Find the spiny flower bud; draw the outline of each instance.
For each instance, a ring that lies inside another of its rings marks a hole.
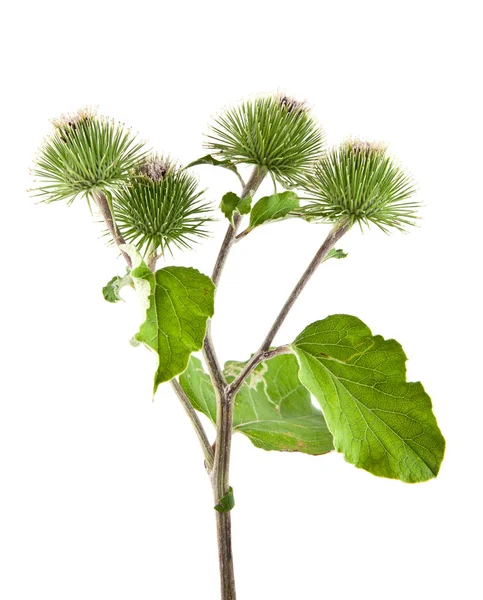
[[[406,226],[414,224],[419,203],[409,200],[415,192],[413,181],[393,160],[387,153],[386,146],[382,144],[357,140],[350,140],[328,152],[314,167],[312,171],[299,179],[300,186],[306,191],[309,202],[302,210],[302,214],[309,219],[331,221],[347,218],[352,222],[367,223],[372,222],[386,232],[391,226],[404,231]]]
[[[129,178],[131,169],[144,157],[143,144],[137,141],[130,131],[121,124],[102,116],[98,116],[92,109],[84,108],[73,114],[67,114],[53,120],[53,132],[45,140],[36,158],[33,173],[40,185],[32,191],[46,202],[66,200],[70,203],[79,195],[91,198],[97,193],[110,191]]]
[[[162,180],[172,168],[171,162],[155,154],[153,154],[134,169],[134,174],[137,175],[144,176],[152,181],[158,182]]]
[[[323,135],[318,125],[311,116],[306,104],[284,95],[261,97],[243,102],[237,106],[228,109],[216,118],[211,128],[206,147],[214,151],[222,158],[234,164],[252,164],[266,169],[282,182],[286,182],[311,165],[321,154],[323,147]]]
[[[137,247],[138,251],[151,254],[160,248],[162,253],[172,245],[179,247],[188,247],[199,237],[206,237],[208,233],[204,225],[211,220],[210,216],[211,208],[201,198],[203,192],[198,190],[198,183],[195,177],[187,171],[175,167],[172,162],[157,155],[152,155],[135,167],[130,181],[119,188],[113,196],[113,207],[116,223],[124,239]]]
[[[282,94],[277,97],[278,103],[289,112],[293,112],[297,114],[301,114],[308,111],[307,105],[305,101],[299,101],[291,97]]]

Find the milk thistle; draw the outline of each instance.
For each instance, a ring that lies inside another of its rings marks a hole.
[[[223,111],[213,119],[204,144],[211,153],[183,167],[150,149],[123,125],[87,109],[54,121],[54,129],[41,146],[33,171],[37,183],[33,193],[46,202],[85,198],[101,215],[109,235],[127,265],[127,273],[113,277],[102,290],[106,301],[120,301],[123,287],[130,286],[136,290],[146,315],[133,340],[156,353],[158,362],[154,377],[153,394],[162,383],[169,382],[197,433],[206,469],[213,489],[213,507],[216,518],[222,600],[236,599],[230,515],[236,502],[229,474],[232,433],[240,432],[261,450],[298,452],[319,457],[336,450],[351,464],[375,475],[415,484],[437,477],[446,445],[433,414],[431,400],[420,383],[406,382],[405,353],[398,342],[375,335],[358,317],[337,313],[310,324],[294,339],[275,347],[272,342],[307,282],[325,260],[347,256],[335,245],[356,225],[364,229],[373,224],[386,232],[410,229],[419,215],[413,182],[383,144],[350,139],[327,151],[323,132],[305,103],[281,94],[253,98]],[[232,246],[243,241],[255,228],[290,218],[306,221],[308,227],[330,225],[326,237],[268,328],[257,350],[244,362],[230,361],[220,366],[210,328],[215,311],[215,293]],[[185,266],[157,267],[166,254],[189,248],[207,236],[215,214],[191,169],[200,163],[230,169],[241,184],[240,192],[229,191],[221,197],[219,218],[226,218],[227,228],[211,277]],[[254,201],[258,190],[266,176],[273,179],[274,193]],[[214,426],[214,436],[208,434],[197,413],[204,413]],[[238,170],[238,165],[252,165],[251,175],[245,183]]]

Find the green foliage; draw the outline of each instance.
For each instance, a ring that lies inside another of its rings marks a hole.
[[[71,202],[79,195],[92,199],[97,192],[109,193],[128,180],[131,170],[145,155],[143,144],[137,141],[130,131],[121,124],[105,117],[99,116],[88,110],[81,110],[77,114],[66,116],[54,121],[54,130],[45,140],[37,156],[32,173],[40,185],[32,191],[47,203],[60,200]]]
[[[230,170],[240,177],[236,166],[227,160],[219,160],[211,155],[206,155],[188,164],[185,168],[187,169],[195,166],[202,165],[208,165],[221,167]]]
[[[303,209],[303,214],[310,220],[336,221],[347,216],[352,223],[368,224],[372,222],[386,232],[391,226],[403,231],[407,225],[414,224],[419,203],[409,200],[415,191],[413,182],[387,154],[383,145],[355,141],[346,143],[328,152],[314,167],[310,172],[298,177],[299,184],[307,193],[309,202]]]
[[[341,259],[345,258],[349,255],[346,253],[341,249],[331,249],[330,251],[325,258],[323,262],[324,262],[332,258],[337,259]]]
[[[158,355],[158,365],[154,380],[154,394],[160,384],[171,379],[186,369],[191,353],[201,349],[205,337],[207,321],[214,314],[214,286],[210,278],[193,268],[175,267],[167,267],[153,273],[145,264],[138,253],[132,247],[124,246],[134,262],[131,274],[135,288],[139,295],[143,306],[146,310],[145,320],[135,336],[135,341],[143,343]]]
[[[116,223],[124,239],[145,254],[159,249],[163,253],[172,246],[180,248],[188,248],[198,238],[206,237],[208,232],[205,226],[210,220],[210,206],[201,199],[203,192],[198,190],[198,183],[196,177],[184,170],[176,169],[172,164],[157,156],[151,156],[149,159],[139,164],[134,172],[131,180],[118,188],[113,198],[113,209]]]
[[[125,277],[115,276],[103,287],[102,292],[105,300],[111,303],[116,303],[123,300],[122,299],[119,293],[121,289],[127,285],[133,285],[132,279],[129,273]]]
[[[268,221],[283,219],[293,211],[299,208],[299,200],[297,194],[287,190],[286,192],[275,194],[261,198],[253,207],[250,216],[249,231],[260,225]]]
[[[220,499],[219,503],[214,506],[215,510],[219,512],[229,512],[234,508],[235,504],[233,489],[230,485],[227,494]]]
[[[225,216],[230,222],[233,226],[233,219],[235,212],[241,215],[248,214],[250,211],[252,199],[250,195],[243,198],[238,197],[235,193],[231,192],[227,192],[223,197],[220,206],[220,208]]]
[[[319,401],[334,439],[335,450],[343,453],[347,461],[378,476],[399,479],[406,482],[421,482],[437,476],[444,453],[445,442],[432,411],[431,400],[420,383],[406,383],[405,353],[395,340],[385,340],[380,336],[373,336],[367,326],[354,316],[334,315],[310,325],[298,336],[292,346],[300,366],[299,376],[301,381]]]
[[[320,156],[323,148],[323,135],[319,127],[310,115],[305,105],[290,98],[269,96],[243,102],[237,106],[229,109],[215,119],[206,146],[231,164],[251,164],[268,169],[274,176],[283,182],[295,176],[308,167]]]
[[[260,363],[243,384],[235,399],[233,429],[246,435],[254,445],[265,450],[294,451],[315,455],[327,453],[333,449],[332,436],[328,430],[321,411],[312,405],[309,393],[299,381],[297,362],[292,355],[279,355],[268,361]],[[216,423],[216,397],[209,377],[204,371],[201,363],[196,357],[191,357],[188,367],[180,377],[179,381],[195,409],[203,413]],[[242,369],[245,363],[230,361],[225,366],[224,373],[229,384]]]

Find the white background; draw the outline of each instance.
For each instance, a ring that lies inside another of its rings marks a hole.
[[[481,360],[481,180],[482,144],[481,49],[477,2],[262,2],[51,2],[10,2],[2,16],[1,242],[3,271],[1,301],[2,362],[0,420],[0,598],[7,600],[93,600],[216,599],[219,593],[212,496],[195,436],[169,385],[161,387],[153,404],[150,395],[155,358],[146,350],[127,344],[142,317],[134,295],[126,303],[111,306],[102,299],[101,286],[125,268],[82,200],[72,205],[36,205],[26,192],[32,158],[54,116],[89,104],[130,125],[154,146],[186,163],[205,153],[201,145],[211,116],[226,105],[253,94],[282,90],[308,102],[325,129],[329,146],[351,135],[385,141],[418,182],[423,219],[408,235],[352,231],[339,245],[350,253],[346,260],[326,263],[311,282],[276,340],[289,343],[308,323],[336,312],[356,314],[376,332],[399,340],[407,351],[409,379],[423,380],[448,443],[440,477],[426,484],[408,485],[374,477],[347,464],[339,454],[320,457],[262,452],[238,435],[234,437],[232,480],[237,504],[233,514],[237,581],[240,600],[309,598],[372,599],[482,598],[481,569]],[[280,306],[324,236],[327,228],[292,221],[260,229],[234,248],[219,293],[214,335],[221,359],[246,359],[257,347]],[[190,253],[177,253],[174,261],[209,273],[226,226],[222,219],[213,228],[213,237]],[[202,166],[196,171],[214,204],[226,190],[238,191],[231,173]]]

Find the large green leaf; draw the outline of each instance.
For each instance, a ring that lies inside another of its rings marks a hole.
[[[134,340],[143,343],[158,355],[158,365],[154,380],[154,393],[160,383],[168,381],[185,370],[192,352],[201,349],[205,337],[207,320],[214,314],[214,285],[210,278],[193,268],[177,267],[167,267],[153,273],[131,248],[130,252],[133,259],[132,279],[146,311],[146,318]]]
[[[286,191],[286,192],[275,194],[261,198],[253,207],[250,216],[249,230],[250,230],[268,221],[283,219],[291,212],[299,207],[299,198],[294,192]]]
[[[316,455],[333,450],[332,439],[320,410],[311,404],[310,393],[299,383],[297,375],[297,362],[292,355],[281,355],[259,364],[241,387],[235,400],[233,428],[245,434],[255,446],[268,450],[295,451]],[[188,396],[194,408],[202,412],[210,418],[212,422],[216,422],[216,399],[210,379],[203,369],[201,362],[193,356],[187,369],[180,377],[180,383]],[[225,373],[228,383],[232,381],[246,363],[231,361],[226,364]]]
[[[356,317],[345,315],[334,315],[310,325],[298,336],[292,346],[300,366],[299,376],[301,381],[319,401],[332,434],[336,450],[343,453],[347,461],[376,475],[411,482],[425,481],[437,475],[444,454],[445,442],[432,411],[431,400],[420,383],[407,383],[405,367],[406,355],[397,341],[372,335],[370,329]]]

